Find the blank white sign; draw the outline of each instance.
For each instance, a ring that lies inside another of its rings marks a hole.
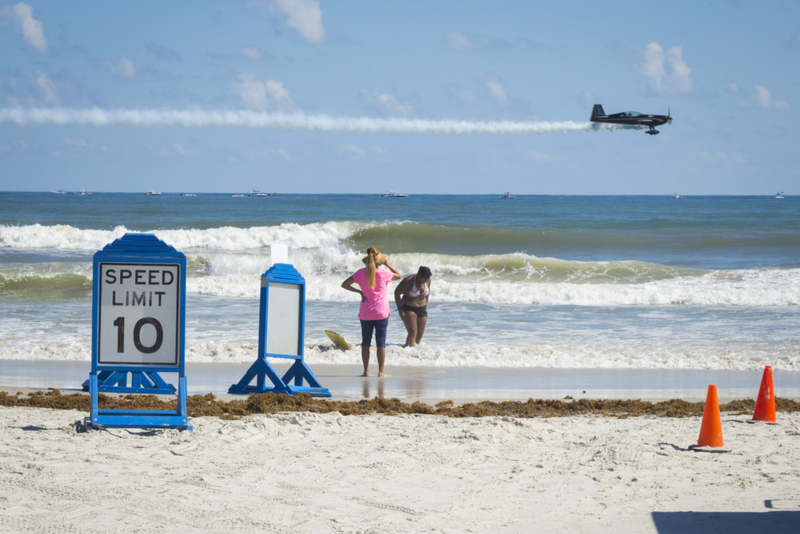
[[[267,342],[266,349],[268,354],[300,356],[300,331],[301,323],[300,310],[302,296],[301,285],[270,282],[268,292]]]
[[[288,254],[288,247],[286,244],[272,243],[270,248],[271,264],[274,265],[278,263],[289,263]]]

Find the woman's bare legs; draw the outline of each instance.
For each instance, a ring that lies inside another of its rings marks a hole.
[[[384,368],[386,356],[386,347],[377,347],[377,357],[379,369],[379,377],[384,377]]]
[[[418,317],[416,321],[416,332],[415,341],[418,345],[420,343],[423,336],[428,318],[427,315],[423,317]]]
[[[362,362],[364,367],[364,371],[361,376],[365,377],[369,377],[369,370],[370,350],[370,346],[363,346],[363,344],[361,348],[362,358]]]
[[[403,322],[406,328],[408,333],[404,347],[414,347],[417,342],[418,318],[417,314],[413,312],[405,311],[402,317]]]
[[[364,371],[361,377],[369,377],[370,346],[362,346],[361,350],[362,354],[362,362],[364,367]],[[384,370],[386,355],[386,347],[377,347],[377,357],[379,369],[379,377],[384,377]]]

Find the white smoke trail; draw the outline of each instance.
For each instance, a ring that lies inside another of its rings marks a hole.
[[[353,132],[370,133],[402,133],[463,134],[477,133],[500,134],[518,134],[591,131],[596,130],[612,130],[631,127],[616,125],[571,122],[556,122],[471,121],[357,117],[333,117],[326,115],[307,115],[301,112],[289,114],[246,111],[162,110],[115,109],[107,110],[98,108],[84,109],[58,108],[0,108],[0,124],[15,124],[22,127],[51,124],[62,125],[155,127],[175,126],[186,127],[240,127],[296,130]]]

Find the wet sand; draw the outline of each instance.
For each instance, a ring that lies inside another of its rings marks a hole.
[[[717,384],[721,402],[736,399],[753,398],[757,395],[761,377],[761,371],[581,369],[494,368],[387,367],[388,377],[381,379],[376,377],[360,378],[361,365],[313,365],[312,370],[324,387],[330,389],[334,398],[349,399],[380,397],[434,403],[444,400],[459,402],[490,400],[562,399],[568,395],[576,399],[638,399],[655,401],[676,398],[692,401],[705,400],[708,384]],[[17,388],[77,390],[88,377],[91,365],[86,362],[13,361],[0,361],[0,388],[13,392]],[[226,399],[228,387],[242,378],[249,364],[187,363],[188,394],[212,393]],[[800,400],[800,373],[774,371],[776,396]],[[280,373],[286,366],[274,365]],[[170,374],[164,373],[164,377],[170,382]]]

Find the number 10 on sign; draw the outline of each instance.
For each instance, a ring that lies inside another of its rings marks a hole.
[[[98,336],[98,364],[151,365],[177,365],[178,361],[180,321],[180,265],[174,264],[134,263],[111,263],[101,262],[99,267],[100,281]]]

